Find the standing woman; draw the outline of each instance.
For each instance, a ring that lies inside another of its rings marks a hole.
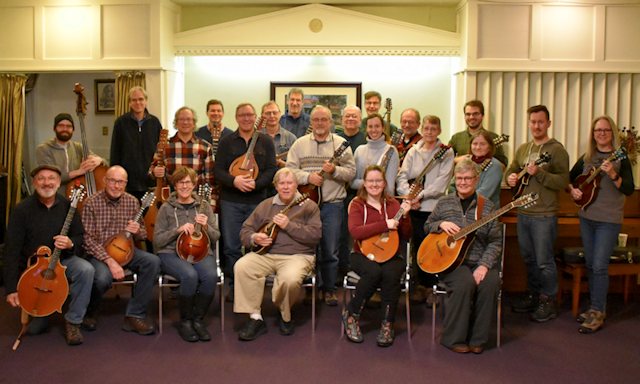
[[[593,333],[602,327],[605,319],[607,294],[609,282],[608,271],[609,259],[616,244],[623,220],[625,197],[633,193],[634,185],[631,164],[627,158],[611,162],[606,160],[619,145],[619,132],[613,120],[608,116],[600,116],[595,119],[591,125],[589,144],[586,152],[576,163],[570,171],[570,181],[575,181],[580,175],[587,174],[593,167],[600,170],[600,180],[598,194],[594,201],[588,206],[579,210],[581,236],[584,248],[590,296],[590,308],[577,317],[580,324],[579,333]],[[569,184],[570,193],[573,199],[578,200],[582,198],[583,192]]]
[[[367,136],[367,144],[359,146],[355,151],[354,156],[356,167],[356,175],[354,179],[351,183],[351,189],[358,190],[364,185],[364,172],[367,167],[371,165],[380,165],[388,150],[390,150],[390,157],[386,166],[382,168],[386,175],[386,193],[392,197],[395,193],[395,179],[398,172],[399,164],[399,157],[396,148],[386,142],[386,137],[384,133],[384,124],[382,116],[376,113],[366,118],[365,121]]]
[[[433,282],[429,275],[417,267],[416,255],[420,245],[426,236],[424,229],[424,224],[435,206],[439,198],[444,195],[452,174],[454,161],[454,154],[452,149],[448,149],[445,154],[431,169],[425,176],[422,190],[412,202],[412,211],[410,215],[413,231],[411,239],[413,272],[417,283],[423,286],[422,291],[418,285],[413,287],[412,299],[418,301],[426,300],[424,293],[427,287],[431,287]],[[408,150],[397,178],[397,191],[399,195],[406,195],[410,192],[411,181],[419,175],[440,149],[442,143],[438,137],[441,132],[441,124],[438,116],[428,115],[423,118],[422,127],[422,139]]]
[[[180,282],[179,293],[180,323],[178,329],[180,335],[185,341],[194,342],[199,340],[204,341],[210,341],[211,337],[204,322],[204,318],[213,299],[217,282],[217,266],[211,247],[207,256],[196,264],[192,264],[179,257],[176,252],[176,242],[180,234],[185,233],[189,234],[193,233],[195,223],[200,224],[207,233],[212,244],[220,237],[220,233],[216,225],[209,202],[199,199],[193,191],[197,181],[196,172],[191,168],[183,167],[177,169],[170,178],[175,191],[161,207],[157,216],[154,235],[154,247],[157,251],[161,261],[161,271],[175,277]],[[203,203],[204,213],[198,213],[201,207]]]
[[[408,239],[411,233],[410,222],[403,217],[398,221],[393,219],[401,207],[406,214],[411,208],[410,202],[405,200],[402,205],[386,192],[387,183],[383,169],[375,164],[365,168],[363,177],[364,183],[349,206],[348,223],[349,231],[354,240],[354,251],[350,256],[351,267],[361,277],[356,286],[355,295],[341,315],[347,337],[350,341],[358,343],[364,341],[359,325],[359,318],[365,303],[380,286],[381,305],[384,316],[377,339],[377,344],[383,348],[392,345],[395,336],[393,325],[395,318],[396,309],[401,289],[401,278],[406,263],[396,249],[396,255],[387,261],[382,263],[370,260],[362,254],[358,242],[386,232],[392,229],[397,229],[401,238]]]
[[[471,160],[480,167],[480,174],[476,192],[491,200],[496,208],[500,206],[500,187],[503,175],[503,166],[501,162],[494,157],[496,147],[488,131],[484,130],[480,130],[472,135],[470,143],[470,154],[460,158],[467,158]],[[455,185],[451,191],[455,192]]]

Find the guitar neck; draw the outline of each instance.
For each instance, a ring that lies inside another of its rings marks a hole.
[[[506,213],[515,207],[515,204],[512,202],[504,206],[487,216],[482,218],[471,224],[461,229],[457,234],[453,236],[455,240],[458,240],[469,235],[469,234],[474,232],[478,229]]]
[[[76,207],[71,206],[66,216],[60,235],[65,236],[68,234],[74,215],[76,211]],[[56,265],[60,258],[61,253],[61,249],[56,247],[53,251],[50,260],[49,265],[49,269],[54,269]]]
[[[257,130],[253,135],[248,148],[247,152],[246,152],[243,166],[245,169],[249,160],[253,154],[257,140],[259,136],[259,132]]]

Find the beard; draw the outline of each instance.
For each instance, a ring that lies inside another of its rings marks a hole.
[[[66,142],[70,140],[73,134],[65,131],[61,132],[57,131],[55,132],[57,140],[58,140],[62,142]]]

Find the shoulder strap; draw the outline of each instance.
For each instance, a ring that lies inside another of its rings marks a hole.
[[[484,205],[486,200],[482,195],[478,194],[477,195],[477,204],[476,209],[475,216],[476,221],[480,220],[482,218],[482,214],[484,207]]]

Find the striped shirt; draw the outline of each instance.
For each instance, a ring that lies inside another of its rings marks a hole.
[[[200,185],[207,183],[212,186],[214,185],[214,158],[213,160],[211,145],[205,141],[193,135],[189,141],[185,142],[180,139],[177,134],[170,139],[168,144],[165,149],[165,168],[166,166],[165,178],[169,177],[177,168],[184,167],[189,167],[196,171],[198,177],[197,184]],[[157,153],[151,166],[150,171],[157,165],[159,159]]]
[[[128,222],[133,219],[138,212],[140,207],[138,200],[132,195],[125,192],[118,200],[111,200],[107,196],[104,190],[90,197],[85,203],[82,214],[82,222],[85,229],[84,238],[84,248],[88,255],[97,259],[103,261],[110,257],[106,252],[103,244],[112,236],[124,230]],[[133,236],[135,241],[146,239],[147,236],[145,226],[141,225],[138,233]]]

